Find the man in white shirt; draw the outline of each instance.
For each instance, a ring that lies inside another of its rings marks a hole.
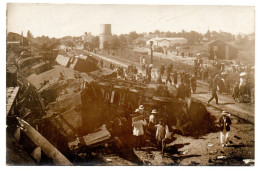
[[[142,116],[142,119],[134,122],[132,124],[134,128],[133,130],[133,134],[136,140],[136,148],[139,148],[140,151],[143,143],[144,132],[144,128],[143,128],[146,124],[147,126],[147,123],[145,119],[144,120]]]
[[[156,127],[155,126],[157,113],[158,113],[156,109],[153,109],[150,116],[149,117],[148,130],[150,134],[150,142],[152,143],[156,143],[155,138],[156,131]]]
[[[157,110],[155,109],[153,109],[150,116],[149,117],[149,124],[150,122],[155,123],[155,115],[157,114]]]

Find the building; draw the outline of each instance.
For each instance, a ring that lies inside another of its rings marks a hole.
[[[220,40],[213,40],[209,42],[207,42],[210,56],[208,57],[211,59],[226,59],[226,60],[230,59],[234,59],[238,57],[238,50],[234,46],[229,43],[224,42]]]
[[[149,46],[151,41],[153,41],[153,45],[159,47],[164,47],[169,48],[170,46],[174,46],[178,44],[185,44],[189,41],[185,38],[166,38],[168,37],[162,38],[157,37],[150,39],[146,41],[146,45]]]
[[[7,40],[7,46],[11,46],[12,47],[16,45],[21,46],[28,46],[29,44],[29,43],[28,39],[19,34],[11,32],[9,32],[7,36],[6,42]]]
[[[111,24],[101,24],[100,27],[100,36],[99,34],[100,47],[99,45],[100,49],[104,49],[108,48],[105,46],[109,46],[111,43],[112,39],[111,28]]]

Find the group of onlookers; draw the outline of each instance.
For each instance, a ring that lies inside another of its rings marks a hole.
[[[137,114],[137,116],[132,119],[133,133],[134,138],[135,136],[135,149],[138,150],[142,150],[142,147],[146,147],[148,141],[150,147],[151,146],[155,146],[161,150],[163,156],[164,154],[164,150],[166,146],[166,143],[169,143],[172,139],[173,137],[172,132],[169,131],[169,127],[164,119],[165,118],[160,118],[156,109],[153,109],[150,114],[146,114],[145,110],[143,105],[140,105],[138,109],[136,109],[135,114]]]

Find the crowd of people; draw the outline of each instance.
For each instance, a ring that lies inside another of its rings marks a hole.
[[[231,94],[235,101],[244,102],[244,101],[246,95],[254,103],[254,68],[248,64],[244,64],[241,62],[237,64],[235,61],[224,62],[226,61],[213,60],[211,64],[204,64],[202,59],[200,58],[194,60],[194,74],[198,80],[200,80],[205,83],[208,83],[209,89],[212,93],[212,95],[208,102],[215,98],[216,100],[216,104],[218,104],[218,98],[217,93],[221,94],[224,93]],[[236,100],[240,98],[243,100]]]
[[[173,139],[173,131],[170,132],[170,128],[169,127],[165,121],[164,118],[160,118],[159,119],[157,110],[155,109],[152,110],[151,113],[147,114],[145,109],[143,105],[140,105],[138,109],[136,109],[135,114],[137,114],[137,116],[132,119],[133,133],[134,138],[135,140],[135,144],[134,148],[137,150],[140,150],[149,143],[149,146],[154,146],[161,150],[161,154],[164,155],[164,151],[166,146],[166,144],[170,143]]]
[[[180,98],[190,97],[191,93],[195,93],[197,88],[197,81],[201,81],[208,85],[209,89],[212,95],[208,102],[215,98],[216,100],[216,104],[218,104],[218,93],[222,94],[223,93],[231,94],[235,101],[239,101],[240,103],[239,97],[247,96],[254,101],[254,68],[248,64],[238,63],[238,64],[233,61],[226,62],[214,60],[210,63],[204,62],[201,57],[194,59],[194,70],[192,74],[191,70],[185,71],[174,70],[172,62],[166,66],[162,63],[157,69],[153,64],[146,64],[145,58],[142,56],[140,56],[140,62],[141,68],[142,69],[138,70],[136,64],[131,64],[126,67],[114,66],[111,62],[110,69],[116,70],[118,77],[126,80],[137,81],[147,84],[154,83],[173,86],[177,89],[177,93]],[[248,74],[242,78],[239,75],[244,72]],[[180,78],[180,81],[178,85],[178,78]],[[103,62],[102,65],[103,68]]]

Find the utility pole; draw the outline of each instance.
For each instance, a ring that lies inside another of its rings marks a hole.
[[[121,52],[120,53],[120,57],[122,58],[123,44],[123,42],[120,42],[120,48]]]
[[[153,64],[153,41],[150,41],[151,49],[151,64]]]

